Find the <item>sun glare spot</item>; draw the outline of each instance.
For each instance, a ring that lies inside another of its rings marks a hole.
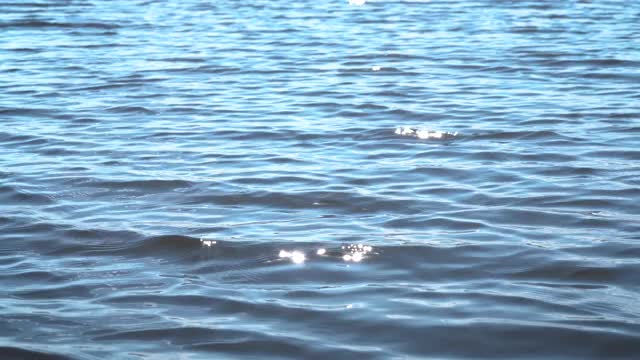
[[[360,262],[366,259],[373,250],[372,246],[361,244],[349,244],[343,245],[336,249],[318,248],[313,252],[311,252],[309,258],[304,251],[298,250],[279,250],[278,257],[282,259],[290,259],[293,263],[300,264],[317,259],[320,257],[325,257],[329,259],[340,259],[346,262]]]
[[[279,255],[280,258],[287,258],[291,256],[291,253],[287,251],[283,250],[280,250]]]
[[[210,247],[218,243],[216,242],[218,241],[210,240],[200,239],[201,242],[203,246]]]
[[[294,251],[290,252],[285,250],[280,250],[279,254],[277,255],[281,258],[290,258],[294,263],[299,264],[305,262],[306,258],[306,257],[305,253],[298,251]]]
[[[306,257],[304,253],[298,251],[294,251],[292,254],[291,258],[294,263],[299,264],[303,263],[306,259]]]

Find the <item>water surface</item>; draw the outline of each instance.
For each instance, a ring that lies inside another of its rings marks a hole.
[[[0,352],[7,359],[264,358],[373,359],[464,358],[635,358],[640,350],[640,30],[640,3],[633,1],[491,1],[487,0],[371,1],[359,7],[345,1],[201,1],[11,0],[0,2]],[[394,134],[395,126],[417,126],[460,133],[454,138],[428,141]]]

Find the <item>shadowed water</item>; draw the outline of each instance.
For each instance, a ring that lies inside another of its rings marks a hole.
[[[359,7],[346,1],[206,1],[0,0],[0,359],[264,358],[321,359],[516,358],[635,359],[640,349],[640,3],[633,1],[490,1],[486,0],[370,1]],[[458,134],[425,139],[394,133],[399,125]]]

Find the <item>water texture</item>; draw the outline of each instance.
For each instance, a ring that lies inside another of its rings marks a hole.
[[[360,7],[347,1],[59,0],[0,0],[0,359],[209,359],[214,358],[369,359],[560,358],[637,359],[640,346],[640,1],[498,1],[494,0],[370,1]],[[422,139],[394,134],[396,126],[422,127],[459,134],[441,139]]]

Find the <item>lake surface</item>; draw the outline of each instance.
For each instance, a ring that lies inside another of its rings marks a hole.
[[[289,2],[280,0],[206,1],[9,0],[0,2],[0,357],[4,359],[209,359],[213,358],[370,359],[558,358],[638,359],[640,344],[640,1],[499,1],[493,0],[371,1],[359,6],[343,0]],[[393,133],[398,125],[459,133],[442,139],[420,139]]]

